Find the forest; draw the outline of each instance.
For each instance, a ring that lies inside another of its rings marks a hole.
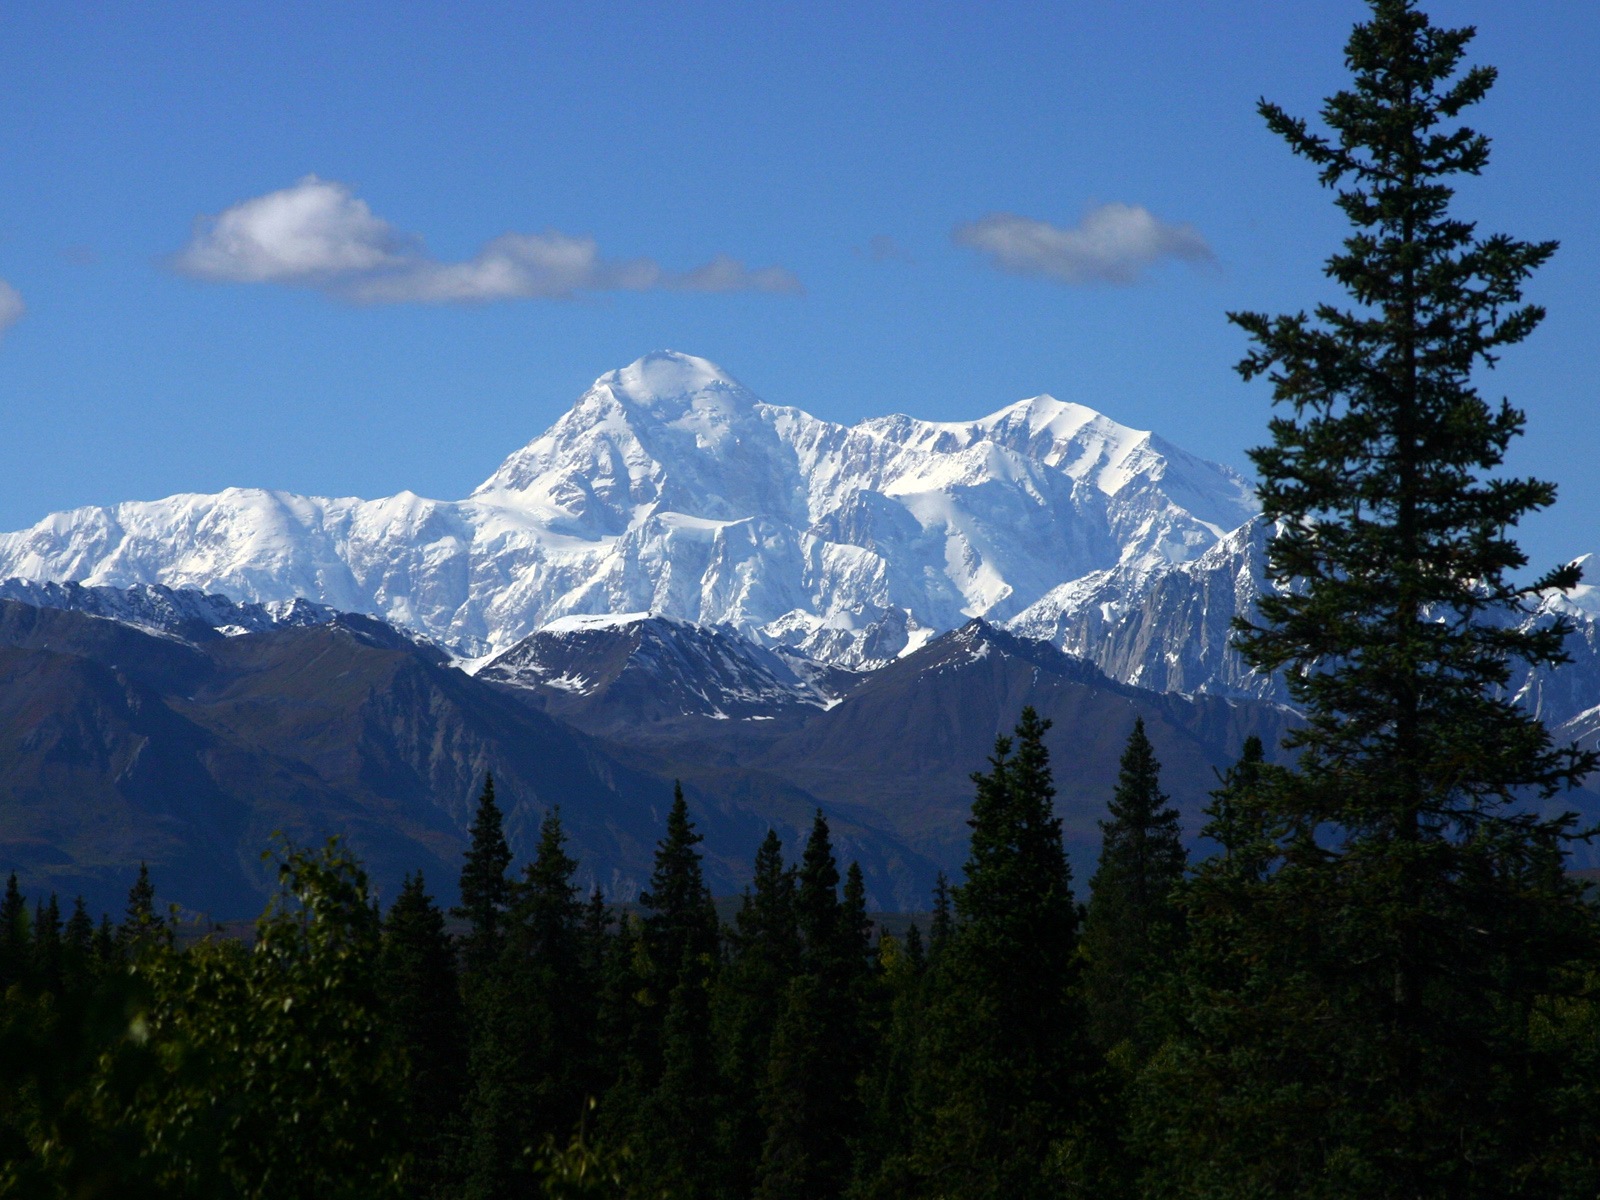
[[[483,781],[455,911],[443,913],[417,875],[384,911],[341,845],[276,848],[281,889],[248,938],[179,938],[143,872],[119,924],[8,888],[0,917],[0,1194],[34,1197],[678,1197],[684,1200],[1029,1200],[1047,1197],[1593,1197],[1600,1192],[1600,906],[1567,868],[1570,845],[1595,834],[1559,811],[1559,796],[1598,765],[1594,752],[1561,745],[1505,690],[1512,663],[1561,664],[1566,627],[1520,620],[1539,596],[1578,585],[1576,564],[1531,575],[1515,526],[1556,499],[1552,483],[1498,474],[1526,414],[1480,395],[1475,381],[1543,318],[1521,288],[1557,245],[1486,234],[1451,212],[1452,177],[1484,170],[1489,139],[1456,121],[1494,85],[1492,68],[1462,65],[1473,30],[1436,28],[1411,0],[1375,0],[1345,49],[1352,82],[1324,104],[1326,134],[1264,100],[1262,119],[1316,170],[1353,228],[1325,270],[1349,301],[1285,315],[1229,314],[1251,345],[1238,371],[1272,387],[1269,441],[1252,453],[1261,504],[1274,529],[1257,616],[1237,624],[1234,643],[1255,670],[1282,673],[1302,720],[1279,748],[1251,741],[1211,793],[1200,853],[1191,861],[1142,725],[1130,728],[1094,874],[1075,882],[1063,847],[1044,723],[1028,708],[973,776],[969,851],[960,877],[937,886],[926,923],[875,927],[858,868],[838,862],[822,812],[800,848],[766,836],[731,921],[721,921],[704,881],[692,814],[677,794],[637,905],[580,893],[557,809],[546,814],[532,861],[513,863],[491,779]]]

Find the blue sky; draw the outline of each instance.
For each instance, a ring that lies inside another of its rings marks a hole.
[[[24,308],[0,338],[0,529],[19,528],[58,508],[247,484],[334,495],[464,495],[511,450],[544,429],[598,373],[668,346],[714,359],[765,398],[844,421],[898,410],[941,420],[974,416],[1046,390],[1233,465],[1263,435],[1267,396],[1230,372],[1244,347],[1225,310],[1302,308],[1329,294],[1319,269],[1342,229],[1311,171],[1264,131],[1252,107],[1261,94],[1309,116],[1343,80],[1340,48],[1363,5],[1343,0],[936,4],[436,4],[108,5],[17,0],[0,11],[0,275]],[[1530,410],[1530,431],[1513,464],[1560,482],[1560,508],[1528,526],[1525,541],[1543,559],[1600,549],[1599,307],[1600,7],[1563,0],[1437,0],[1436,21],[1480,26],[1473,58],[1501,68],[1501,84],[1471,120],[1496,140],[1489,174],[1463,188],[1459,207],[1488,228],[1564,243],[1529,291],[1551,317],[1486,383]]]

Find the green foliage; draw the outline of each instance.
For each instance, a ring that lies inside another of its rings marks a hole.
[[[145,952],[133,969],[149,989],[148,1005],[130,1025],[129,1040],[149,1069],[122,1117],[142,1134],[157,1184],[170,1196],[293,1198],[398,1196],[404,1144],[403,1061],[392,1049],[379,990],[379,925],[362,871],[334,840],[318,853],[287,849],[279,859],[280,892],[257,923],[255,945],[249,952],[236,943],[205,943],[181,954],[162,947]]]
[[[1117,787],[1109,805],[1110,820],[1101,822],[1103,841],[1083,930],[1083,987],[1091,1037],[1103,1051],[1125,1043],[1141,1058],[1148,1049],[1141,1034],[1147,1027],[1143,1005],[1156,975],[1168,967],[1181,942],[1180,918],[1172,893],[1182,880],[1187,861],[1177,814],[1160,788],[1159,765],[1139,717],[1130,735],[1122,757]]]
[[[501,925],[510,900],[510,882],[506,874],[513,858],[503,831],[503,816],[496,802],[493,776],[487,774],[476,807],[470,831],[470,841],[460,878],[461,905],[452,910],[452,915],[467,919],[470,927],[462,949],[470,988],[472,979],[490,968],[501,952]]]
[[[1521,302],[1521,284],[1556,248],[1478,232],[1450,212],[1453,175],[1479,173],[1488,161],[1488,139],[1454,122],[1491,87],[1493,70],[1460,67],[1472,29],[1438,29],[1408,0],[1371,0],[1371,19],[1354,30],[1345,52],[1353,83],[1325,103],[1326,137],[1269,103],[1260,107],[1269,127],[1318,168],[1354,229],[1326,269],[1350,301],[1291,316],[1233,315],[1256,344],[1239,369],[1273,383],[1272,444],[1254,452],[1265,515],[1278,523],[1258,622],[1241,626],[1238,646],[1257,670],[1283,671],[1308,720],[1286,743],[1300,752],[1293,768],[1242,765],[1212,809],[1225,859],[1202,871],[1186,901],[1194,944],[1185,969],[1182,1031],[1151,1064],[1140,1127],[1155,1156],[1150,1189],[1157,1195],[1439,1196],[1592,1195],[1600,1183],[1600,1154],[1567,1154],[1566,1115],[1586,1087],[1547,1014],[1581,1010],[1600,947],[1594,914],[1562,872],[1572,818],[1539,819],[1519,803],[1571,784],[1594,765],[1593,755],[1553,747],[1543,725],[1504,694],[1513,664],[1560,664],[1565,625],[1522,625],[1525,600],[1578,582],[1572,566],[1520,585],[1511,576],[1527,562],[1512,535],[1518,519],[1553,502],[1551,484],[1496,475],[1524,414],[1478,396],[1473,374],[1528,335],[1544,314]]]
[[[838,895],[839,875],[827,822],[819,810],[802,855],[797,907],[804,940],[799,972],[790,980],[773,1034],[760,1110],[767,1126],[755,1194],[761,1200],[824,1200],[841,1195],[851,1176],[851,1139],[861,1124],[860,1077],[867,1064],[862,1005],[865,998],[867,930],[863,884],[859,868],[852,864],[843,905]]]
[[[1055,1144],[1072,1136],[1083,1119],[1090,1063],[1081,1008],[1075,996],[1077,921],[1044,737],[1049,725],[1025,708],[1013,739],[998,738],[988,772],[974,775],[973,831],[965,881],[955,892],[957,923],[948,945],[931,965],[931,991],[912,1096],[914,1131],[911,1166],[924,1185],[950,1196],[1009,1198],[1057,1196],[1068,1181],[1054,1177]]]
[[[0,994],[14,984],[21,982],[28,977],[31,957],[31,932],[26,903],[20,891],[16,872],[9,873],[4,897],[0,901]]]
[[[519,1193],[534,1148],[568,1133],[581,1117],[592,1086],[597,981],[585,967],[591,957],[584,929],[585,913],[572,878],[578,865],[567,853],[558,811],[552,811],[543,820],[537,853],[511,891],[511,909],[504,919],[502,957],[487,969],[474,994],[470,1137],[466,1193],[470,1197],[501,1197]]]
[[[423,1198],[455,1196],[457,1148],[461,1138],[466,1079],[466,1031],[453,945],[446,932],[443,914],[428,894],[421,872],[408,877],[384,921],[381,963],[381,991],[387,1007],[389,1033],[407,1068],[402,1102],[412,1151],[410,1193]]]
[[[626,1042],[619,1081],[602,1109],[602,1129],[614,1143],[626,1144],[634,1155],[636,1178],[642,1186],[671,1191],[688,1199],[713,1195],[727,1167],[717,1154],[721,1085],[711,1041],[711,992],[719,963],[718,925],[696,848],[702,839],[694,830],[681,787],[676,787],[663,838],[658,844],[649,890],[639,897],[646,912],[636,941],[629,937],[629,962],[616,962],[605,985],[612,1006],[623,989],[628,993]]]
[[[727,931],[727,961],[719,975],[713,1001],[713,1025],[726,1097],[725,1156],[729,1169],[728,1189],[737,1196],[751,1192],[767,1128],[759,1109],[759,1093],[763,1088],[772,1051],[772,1039],[791,981],[800,969],[801,943],[796,911],[795,874],[783,864],[781,839],[770,829],[755,855],[753,889],[745,893],[732,930]]]

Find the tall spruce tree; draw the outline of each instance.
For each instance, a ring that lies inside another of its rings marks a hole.
[[[130,887],[124,918],[118,929],[118,936],[125,949],[131,950],[154,943],[171,940],[171,931],[154,910],[155,890],[147,864],[141,861],[136,879]]]
[[[689,1200],[715,1195],[727,1168],[717,1155],[720,1083],[711,1046],[710,992],[718,963],[718,925],[697,847],[703,838],[695,831],[681,787],[676,787],[663,838],[658,844],[649,889],[639,897],[646,914],[640,924],[641,961],[634,965],[630,1032],[621,1079],[607,1096],[601,1132],[611,1140],[626,1143],[634,1154],[635,1186],[658,1192],[666,1190]]]
[[[802,855],[797,905],[804,942],[800,971],[790,983],[773,1035],[762,1103],[767,1128],[755,1194],[758,1200],[823,1200],[841,1195],[851,1176],[851,1143],[861,1130],[862,1112],[859,1078],[866,1064],[862,1008],[866,958],[864,894],[859,868],[853,866],[849,876],[854,882],[842,905],[838,891],[840,878],[826,818],[818,811]]]
[[[586,1113],[595,1031],[596,982],[586,970],[585,914],[574,879],[578,864],[568,853],[558,810],[553,809],[543,818],[535,856],[511,891],[511,906],[504,919],[501,957],[487,974],[477,1011],[467,1188],[468,1196],[498,1197],[520,1195],[545,1143],[563,1144]]]
[[[460,877],[460,902],[451,915],[468,920],[469,928],[463,940],[463,957],[470,991],[471,977],[490,968],[499,958],[503,941],[503,920],[510,901],[511,882],[506,873],[512,863],[512,854],[504,834],[502,812],[497,803],[492,774],[486,774],[470,830],[470,841]]]
[[[82,896],[75,897],[72,913],[64,926],[62,955],[64,988],[69,994],[80,995],[86,994],[97,972],[94,942],[95,926]]]
[[[1118,782],[1108,808],[1110,820],[1101,820],[1102,847],[1083,930],[1083,986],[1091,1037],[1103,1051],[1126,1042],[1140,1057],[1145,1053],[1141,1001],[1149,992],[1152,974],[1167,967],[1178,946],[1180,922],[1174,894],[1187,865],[1178,816],[1160,786],[1160,767],[1141,718],[1136,718],[1121,760]]]
[[[513,886],[506,873],[512,861],[492,776],[487,774],[477,803],[460,879],[460,903],[451,914],[467,920],[468,928],[461,940],[462,986],[467,1033],[469,1079],[460,1171],[467,1200],[502,1200],[512,1190],[513,1155],[486,1138],[484,1131],[503,1128],[510,1100],[505,1093],[506,1061],[514,1052],[506,1039],[506,1023],[512,998],[505,971],[507,915]]]
[[[1071,1160],[1081,1124],[1089,1055],[1080,1004],[1075,996],[1078,919],[1058,818],[1053,814],[1054,789],[1044,735],[1050,725],[1026,707],[1013,739],[998,737],[988,772],[974,775],[971,846],[963,882],[955,891],[956,925],[947,947],[930,962],[930,998],[912,1100],[915,1129],[911,1165],[929,1191],[966,1198],[1020,1198],[1056,1196],[1074,1180],[1060,1178],[1054,1164]]]
[[[26,902],[21,892],[16,872],[12,870],[9,874],[3,898],[0,902],[0,996],[9,987],[29,979],[31,974],[32,942]]]
[[[795,873],[783,862],[782,843],[775,831],[769,830],[755,856],[752,889],[745,892],[729,940],[729,957],[718,979],[714,1005],[714,1029],[727,1095],[726,1157],[730,1167],[729,1190],[733,1195],[747,1196],[753,1188],[766,1128],[758,1103],[771,1056],[772,1040],[791,980],[799,971],[801,944],[795,905]]]
[[[658,843],[649,889],[640,895],[640,905],[647,910],[642,932],[654,975],[653,984],[656,997],[664,1002],[676,987],[685,963],[711,962],[718,950],[718,922],[704,878],[698,846],[704,838],[694,830],[681,785],[675,785],[673,802],[668,815],[664,838]]]
[[[1256,344],[1239,369],[1273,383],[1272,444],[1253,452],[1265,516],[1276,523],[1259,619],[1242,627],[1237,645],[1257,670],[1282,673],[1307,722],[1286,741],[1299,755],[1292,769],[1257,768],[1257,783],[1228,798],[1234,840],[1268,845],[1257,880],[1238,870],[1191,912],[1226,970],[1203,962],[1186,1033],[1155,1068],[1153,1135],[1166,1151],[1163,1186],[1181,1194],[1413,1197],[1592,1195],[1600,1184],[1600,1153],[1571,1145],[1572,1113],[1593,1101],[1592,1084],[1572,1077],[1562,1017],[1596,969],[1596,919],[1562,871],[1571,819],[1540,819],[1519,801],[1553,794],[1592,768],[1592,756],[1553,746],[1542,724],[1505,694],[1512,666],[1560,664],[1566,625],[1527,623],[1524,606],[1541,592],[1577,583],[1573,565],[1518,584],[1525,557],[1511,535],[1519,519],[1552,503],[1553,485],[1495,474],[1525,417],[1507,402],[1487,403],[1473,386],[1477,372],[1531,332],[1544,314],[1521,300],[1522,284],[1556,246],[1485,235],[1450,211],[1453,176],[1478,174],[1488,162],[1488,140],[1456,120],[1493,85],[1493,69],[1461,66],[1473,30],[1436,28],[1411,0],[1370,0],[1371,18],[1353,31],[1345,51],[1353,82],[1324,105],[1325,135],[1263,101],[1266,124],[1315,166],[1354,228],[1326,269],[1350,301],[1291,316],[1232,315]]]
[[[64,981],[63,944],[62,924],[57,896],[52,892],[47,902],[36,902],[33,926],[33,978],[38,987],[59,996],[62,991]]]
[[[406,877],[399,896],[384,918],[380,966],[389,1030],[406,1062],[406,1093],[402,1107],[410,1126],[413,1193],[425,1200],[457,1195],[456,1164],[466,1086],[466,1029],[459,989],[455,949],[445,927],[444,916],[427,891],[422,873]]]
[[[596,981],[587,973],[583,907],[574,878],[579,864],[566,852],[566,837],[556,808],[542,820],[537,850],[516,887],[508,927],[504,976],[508,991],[503,1030],[506,1108],[500,1119],[507,1125],[491,1139],[514,1152],[524,1147],[541,1148],[547,1139],[564,1144],[585,1113],[595,1023]],[[520,1148],[507,1139],[521,1139]]]

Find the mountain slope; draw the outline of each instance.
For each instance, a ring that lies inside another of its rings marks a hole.
[[[253,914],[273,881],[259,854],[278,831],[305,845],[337,833],[360,855],[384,895],[393,896],[405,871],[424,869],[435,893],[451,900],[476,792],[486,771],[493,770],[518,859],[531,855],[542,814],[558,804],[587,883],[601,883],[615,898],[630,899],[647,876],[673,782],[631,766],[572,728],[536,711],[505,689],[473,678],[376,621],[343,615],[324,625],[280,628],[192,644],[89,615],[0,601],[0,871],[17,869],[27,887],[85,894],[94,907],[117,911],[139,861],[149,861],[167,899],[221,917]],[[753,808],[737,795],[707,795],[690,788],[691,809],[706,838],[708,878],[720,892],[734,891],[769,825],[797,840],[808,823],[815,800],[794,793]],[[873,849],[862,861],[880,895],[905,890],[932,870],[896,848],[892,837],[844,823],[852,842]]]
[[[437,638],[462,653],[501,651],[561,615],[651,611],[702,624],[729,624],[754,638],[847,665],[883,660],[979,614],[1000,620],[1017,614],[1063,581],[1116,567],[1136,574],[1196,556],[1254,512],[1250,492],[1240,476],[1080,406],[1041,395],[964,424],[890,416],[843,427],[792,408],[767,405],[707,361],[667,351],[603,376],[550,430],[513,454],[467,500],[442,502],[404,493],[383,500],[323,499],[246,488],[53,514],[27,530],[0,536],[0,578],[200,589],[255,603],[304,597],[340,610],[370,613]]]
[[[733,631],[642,613],[617,616],[559,618],[480,668],[476,678],[519,689],[542,710],[562,717],[592,732],[626,731],[631,738],[674,735],[683,724],[707,720],[772,720],[827,706],[859,681],[859,675],[757,645]]]

